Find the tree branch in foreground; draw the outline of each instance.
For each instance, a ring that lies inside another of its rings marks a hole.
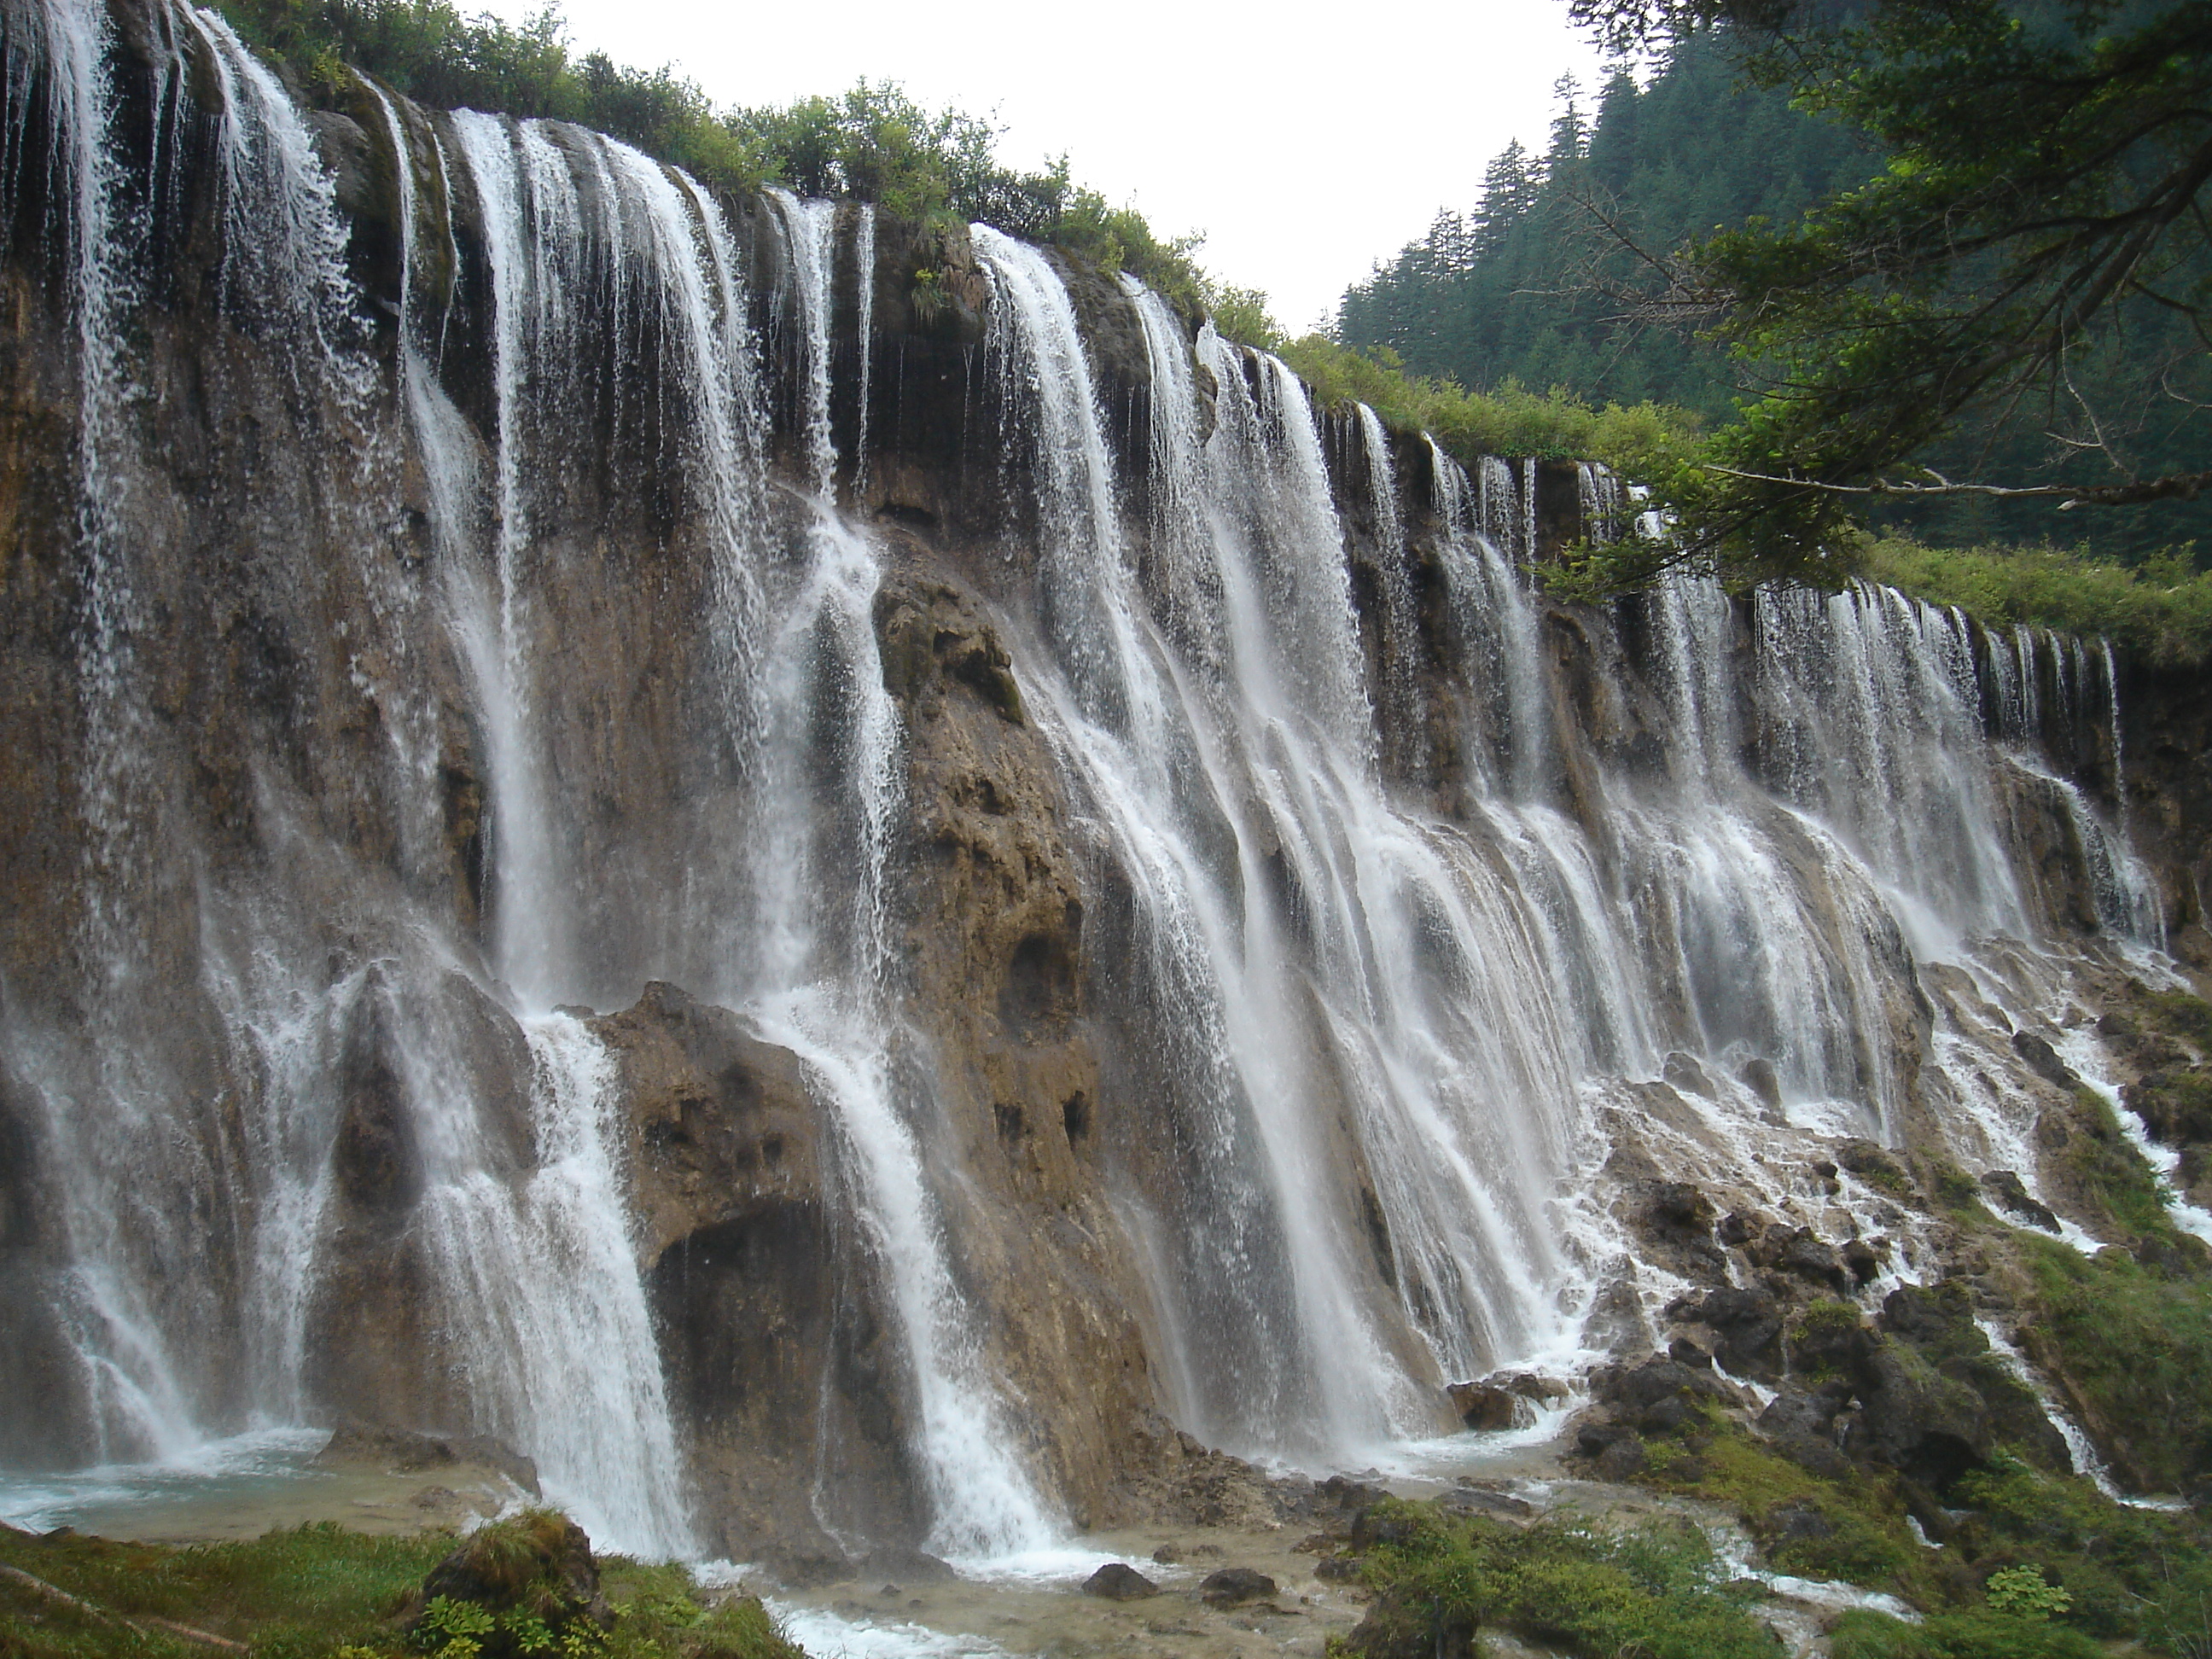
[[[1866,484],[1844,484],[1809,478],[1751,472],[1709,463],[1699,463],[1705,470],[1740,479],[1836,494],[1906,497],[1975,495],[2007,499],[2058,499],[2061,511],[2081,506],[2125,506],[2165,500],[2193,501],[2212,486],[2212,470],[2106,486],[2050,485],[2018,487],[1967,483],[1956,484],[1929,470],[1935,483],[1880,480]]]

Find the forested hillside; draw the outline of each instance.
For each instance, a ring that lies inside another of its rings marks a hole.
[[[1343,298],[1339,331],[1344,343],[1361,350],[1394,349],[1410,371],[1487,391],[1510,379],[1538,391],[1559,385],[1601,401],[1662,400],[1719,419],[1729,414],[1731,368],[1721,349],[1686,334],[1622,320],[1619,290],[1649,287],[1649,271],[1625,241],[1661,255],[1687,239],[1753,216],[1793,216],[1826,194],[1857,184],[1879,164],[1856,133],[1793,112],[1781,92],[1741,88],[1737,71],[1711,32],[1681,37],[1645,87],[1624,69],[1614,74],[1586,115],[1577,90],[1565,82],[1548,149],[1538,155],[1516,143],[1489,163],[1472,210],[1441,212],[1427,234]]]
[[[1489,392],[1512,382],[1537,392],[1559,388],[1597,404],[1652,401],[1692,411],[1711,430],[1735,420],[1736,400],[1771,390],[1767,365],[1704,336],[1720,313],[1695,304],[1697,260],[1682,258],[1688,244],[1762,218],[1778,227],[1875,175],[1886,159],[1864,131],[1797,111],[1783,88],[1748,83],[1726,28],[1677,33],[1644,85],[1617,70],[1587,114],[1577,88],[1564,82],[1549,144],[1540,155],[1516,143],[1489,163],[1468,211],[1441,211],[1429,232],[1343,297],[1337,335],[1342,344],[1370,357],[1393,352],[1407,372]],[[2116,303],[2107,327],[2078,339],[2050,385],[1920,449],[1915,459],[1953,479],[1996,478],[2014,484],[2109,482],[2116,467],[2131,477],[2190,471],[2202,446],[2205,357],[2187,313],[2138,294]],[[2054,520],[2050,502],[1968,495],[1869,504],[1871,523],[1945,546],[2092,537],[2094,552],[2134,563],[2191,540],[2212,547],[2212,505],[2170,501],[2103,509],[2090,520]]]

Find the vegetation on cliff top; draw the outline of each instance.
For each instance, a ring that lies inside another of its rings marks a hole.
[[[2196,665],[2212,657],[2212,572],[2196,568],[2188,548],[2154,554],[2135,567],[2094,556],[2087,544],[2069,550],[2051,546],[1940,548],[1893,534],[1863,543],[1863,568],[1866,575],[1936,604],[1954,605],[1991,625],[2026,623],[2084,635],[2106,635],[2156,663]]]
[[[570,121],[601,131],[688,171],[709,186],[738,193],[781,184],[801,194],[871,202],[912,221],[982,222],[1027,240],[1059,245],[1139,276],[1177,301],[1201,304],[1212,290],[1190,257],[1197,238],[1163,239],[1138,212],[1073,181],[1064,156],[1036,172],[1010,167],[997,156],[998,127],[956,110],[926,110],[896,85],[860,82],[840,95],[804,98],[787,106],[718,110],[698,84],[666,66],[649,71],[617,64],[604,52],[570,53],[556,3],[514,27],[489,14],[465,18],[453,0],[218,0],[221,10],[245,40],[283,64],[312,91],[343,91],[351,66],[426,106]]]
[[[1464,463],[1486,453],[1595,459],[1654,488],[1694,544],[1730,514],[1709,464],[1736,441],[1715,397],[1716,350],[1668,336],[1608,336],[1589,270],[1577,293],[1535,292],[1588,234],[1564,228],[1570,210],[1607,201],[1663,240],[1719,218],[1797,209],[1870,166],[1863,143],[1786,108],[1772,91],[1732,101],[1707,95],[1735,70],[1709,34],[1684,35],[1647,88],[1616,75],[1586,124],[1569,94],[1546,155],[1510,154],[1493,165],[1474,214],[1446,219],[1346,300],[1342,338],[1285,337],[1258,292],[1212,281],[1192,260],[1196,238],[1162,239],[1140,215],[1072,181],[1064,158],[1037,172],[1010,167],[997,156],[994,125],[954,110],[925,110],[896,86],[868,84],[777,107],[717,110],[697,84],[665,67],[647,72],[568,50],[552,6],[519,26],[462,13],[453,0],[221,0],[239,32],[309,88],[342,88],[352,64],[423,103],[569,120],[599,129],[732,191],[778,183],[804,194],[868,201],[915,222],[981,222],[1133,273],[1179,303],[1207,308],[1224,337],[1280,353],[1325,403],[1359,399],[1401,429],[1425,431]],[[2185,547],[2125,565],[2073,550],[1927,546],[1904,534],[1838,535],[1797,576],[1832,585],[1860,572],[1989,620],[2108,635],[2158,661],[2197,662],[2212,655],[2212,584]],[[1633,541],[1583,550],[1571,571],[1551,573],[1567,596],[1592,597],[1638,584],[1680,550]],[[1680,166],[1683,125],[1694,108],[1734,161],[1721,173]],[[1723,575],[1756,580],[1765,569],[1724,562]]]

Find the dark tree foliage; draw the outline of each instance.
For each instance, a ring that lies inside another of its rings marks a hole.
[[[1656,269],[1638,251],[1665,258],[1687,240],[1757,215],[1792,217],[1832,191],[1861,183],[1877,164],[1863,141],[1847,131],[1793,112],[1781,92],[1744,88],[1734,58],[1711,30],[1693,29],[1668,40],[1645,86],[1622,69],[1607,80],[1586,118],[1577,91],[1566,83],[1547,152],[1534,155],[1516,142],[1490,162],[1472,210],[1440,213],[1429,233],[1343,298],[1339,337],[1360,350],[1394,350],[1410,371],[1488,392],[1510,382],[1540,390],[1560,386],[1596,400],[1673,403],[1717,422],[1729,416],[1739,374],[1724,349],[1653,313],[1647,299]]]
[[[1712,442],[1709,470],[1672,489],[1705,552],[1740,572],[1831,575],[1845,531],[1887,507],[1977,502],[1988,513],[2067,504],[2135,513],[2099,535],[2144,548],[2177,538],[2212,479],[2205,470],[2212,240],[2203,197],[2212,177],[2212,4],[2188,0],[1574,0],[1577,15],[1621,45],[1692,23],[1725,22],[1757,84],[1788,93],[1796,107],[1863,132],[1891,160],[1881,173],[1790,222],[1751,223],[1698,242],[1668,272],[1669,287],[1716,309],[1718,332],[1760,374],[1760,393]]]

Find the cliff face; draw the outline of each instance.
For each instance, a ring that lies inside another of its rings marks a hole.
[[[775,196],[728,202],[589,133],[420,110],[361,82],[337,109],[305,110],[213,21],[149,0],[7,0],[0,699],[9,734],[0,812],[0,1461],[29,1466],[149,1455],[258,1416],[501,1435],[618,1544],[806,1562],[900,1541],[972,1553],[1135,1512],[1168,1418],[1210,1443],[1322,1463],[1453,1423],[1443,1386],[1513,1362],[1566,1370],[1662,1335],[1684,1288],[1726,1277],[1727,1250],[1652,1231],[1650,1193],[1686,1179],[1887,1276],[1942,1271],[1942,1225],[1834,1170],[1838,1142],[2016,1177],[2066,1209],[2039,1169],[2038,1125],[2065,1108],[2021,1032],[2094,1067],[2086,1024],[2166,939],[2200,968],[2203,747],[2186,695],[2065,640],[1996,637],[1882,593],[1730,599],[1688,580],[1605,612],[1540,599],[1518,568],[1572,536],[1610,482],[1571,465],[1452,462],[1356,413],[1315,412],[1280,366],[1226,345],[1130,283],[1018,245]]]

